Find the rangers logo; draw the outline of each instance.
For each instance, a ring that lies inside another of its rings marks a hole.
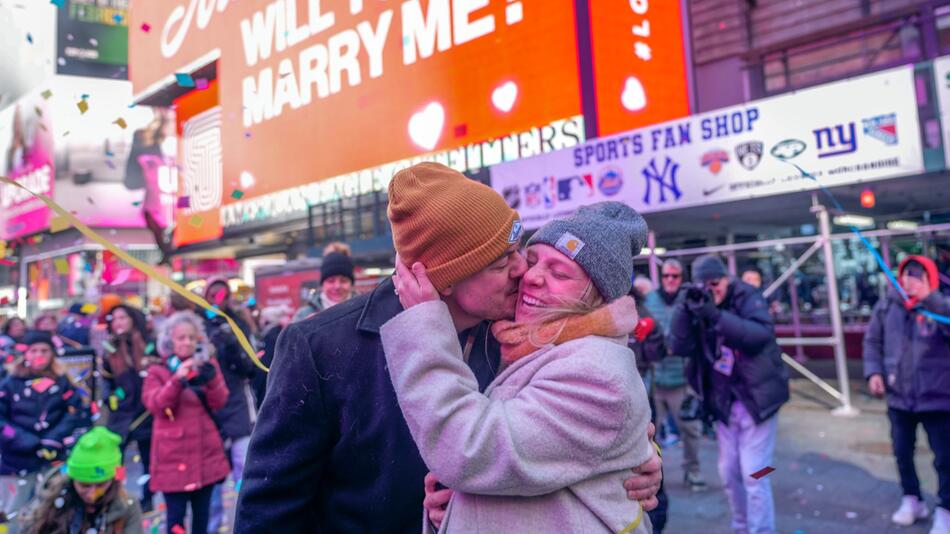
[[[741,165],[748,170],[754,170],[760,162],[763,152],[764,146],[763,142],[753,141],[738,144],[735,148],[735,154]]]
[[[885,114],[865,119],[862,118],[864,134],[879,140],[888,145],[896,145],[898,142],[896,127],[896,113]]]

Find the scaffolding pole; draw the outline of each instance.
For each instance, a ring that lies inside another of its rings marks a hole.
[[[851,399],[839,298],[831,240],[831,234],[829,216],[827,209],[817,201],[817,196],[813,195],[813,203],[812,212],[816,213],[819,221],[826,274],[826,286],[828,290],[829,315],[832,327],[832,344],[834,351],[842,405],[831,412],[833,415],[844,416],[855,416],[860,412],[851,405]]]

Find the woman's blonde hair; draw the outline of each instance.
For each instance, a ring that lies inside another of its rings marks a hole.
[[[555,298],[560,302],[557,306],[548,307],[543,310],[528,332],[528,340],[533,346],[540,348],[550,344],[557,340],[566,325],[569,318],[573,316],[584,315],[592,312],[606,304],[605,300],[594,285],[592,280],[588,280],[588,284],[579,298],[559,296]],[[544,324],[561,320],[561,323],[553,336],[546,340],[542,340],[538,336],[540,329]]]

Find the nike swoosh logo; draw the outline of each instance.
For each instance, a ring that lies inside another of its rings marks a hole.
[[[708,190],[704,189],[702,190],[703,196],[709,196],[715,193],[724,187],[725,187],[726,184],[722,184],[718,186]]]

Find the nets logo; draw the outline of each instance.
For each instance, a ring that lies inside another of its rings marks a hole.
[[[754,170],[761,160],[764,147],[763,142],[753,141],[738,144],[735,148],[736,156],[742,166],[748,170]]]
[[[607,167],[600,174],[597,185],[600,192],[606,196],[613,196],[620,192],[623,186],[623,177],[621,172],[619,169],[612,167]]]
[[[898,138],[896,128],[896,113],[881,115],[865,119],[862,119],[864,134],[881,141],[888,145],[894,145],[898,144]]]

